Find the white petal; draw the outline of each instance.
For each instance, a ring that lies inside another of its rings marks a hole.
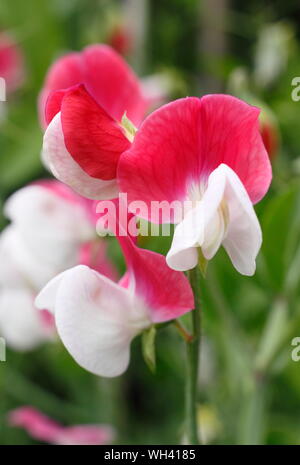
[[[17,350],[29,350],[33,348],[49,338],[49,333],[43,323],[38,309],[34,305],[34,298],[32,293],[25,288],[10,288],[0,291],[0,336],[4,337],[8,345]]]
[[[224,246],[234,266],[241,274],[252,275],[255,271],[255,260],[261,246],[262,238],[261,229],[250,199],[242,183],[234,171],[225,164],[221,164],[218,168],[211,173],[208,180],[207,187],[202,198],[194,209],[189,211],[182,222],[176,227],[171,248],[167,256],[167,262],[170,267],[177,270],[183,271],[193,268],[197,263],[197,246],[201,247],[204,257],[208,260],[213,257],[221,245]]]
[[[199,202],[197,206],[188,212],[185,217],[175,228],[174,234],[171,247],[166,257],[167,264],[171,268],[178,271],[185,271],[194,268],[198,262],[198,254],[197,249],[199,241],[203,241],[203,215],[201,202]]]
[[[47,310],[54,315],[55,313],[56,299],[59,287],[64,276],[66,272],[63,272],[58,275],[49,281],[39,293],[35,300],[35,305],[38,309],[43,310]]]
[[[38,290],[57,274],[56,267],[42,260],[29,250],[23,236],[18,230],[15,225],[10,225],[0,234],[0,285],[7,287],[20,287],[25,286],[29,288],[34,292]]]
[[[21,286],[25,285],[25,280],[18,266],[15,258],[14,235],[14,228],[10,225],[3,230],[0,235],[0,286],[12,287]]]
[[[126,290],[94,271],[84,266],[78,266],[63,273],[59,284],[55,283],[51,290],[48,286],[49,305],[51,306],[55,299],[55,318],[58,332],[65,346],[78,364],[95,374],[108,377],[118,376],[126,370],[129,362],[131,340],[143,329],[149,326],[150,322],[147,312],[143,305]],[[48,307],[45,297],[46,292],[41,294],[37,301],[39,305]],[[53,291],[56,286],[57,292],[56,297],[53,297]]]
[[[203,224],[204,224],[203,240],[199,242],[204,256],[208,261],[214,256],[221,245],[225,232],[225,224],[223,215],[221,209],[222,200],[223,200],[226,182],[226,177],[221,174],[223,173],[215,169],[209,177],[207,188],[201,201],[202,205]]]
[[[21,236],[24,244],[28,251],[36,261],[41,263],[44,267],[52,269],[53,271],[46,281],[54,275],[67,268],[75,265],[78,253],[78,248],[81,243],[94,238],[94,233],[93,228],[81,204],[73,203],[57,195],[50,190],[38,185],[33,185],[21,189],[10,197],[5,206],[5,213],[13,222],[15,228]]]
[[[117,197],[118,193],[118,189],[116,180],[102,180],[93,178],[86,174],[70,155],[66,148],[62,129],[60,112],[53,118],[46,131],[44,137],[42,157],[44,164],[49,167],[55,177],[71,187],[80,194],[87,198],[99,200],[111,199]]]
[[[262,243],[262,235],[261,228],[251,201],[242,183],[234,171],[225,165],[220,165],[226,174],[227,179],[224,197],[229,210],[229,216],[230,220],[228,225],[226,237],[223,241],[223,245],[227,252],[234,266],[241,274],[250,276],[255,273],[256,266],[255,261]]]

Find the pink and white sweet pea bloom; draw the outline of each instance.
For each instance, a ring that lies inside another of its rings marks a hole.
[[[153,324],[172,320],[191,310],[195,306],[192,291],[188,281],[184,274],[170,269],[166,264],[164,256],[151,251],[138,248],[129,236],[118,237],[126,260],[128,270],[118,284],[86,266],[78,266],[63,273],[50,281],[37,297],[36,304],[41,309],[46,308],[54,314],[57,330],[64,345],[79,365],[97,375],[108,377],[112,377],[120,375],[126,370],[130,359],[130,345],[133,338]]]
[[[261,246],[262,238],[261,230],[252,204],[261,200],[268,190],[271,179],[271,169],[270,162],[259,132],[258,109],[232,96],[217,94],[204,96],[200,99],[192,97],[178,100],[162,107],[150,115],[141,125],[129,150],[121,155],[118,167],[118,179],[121,191],[128,193],[128,202],[143,201],[147,207],[141,210],[140,216],[147,220],[178,223],[175,229],[172,245],[167,256],[167,265],[176,270],[186,270],[194,268],[198,262],[198,252],[200,247],[205,260],[210,260],[222,244],[225,248],[235,268],[244,275],[252,275],[255,271],[255,260]],[[152,213],[151,205],[152,201],[167,202],[168,207],[175,201],[173,211],[168,208],[163,209],[159,221]]]
[[[45,311],[39,312],[33,303],[37,294],[44,285],[57,274],[70,267],[80,263],[88,264],[92,267],[115,279],[116,275],[112,266],[106,258],[104,244],[101,240],[94,242],[95,234],[95,229],[91,203],[75,194],[67,187],[56,181],[43,181],[23,188],[12,195],[5,204],[4,212],[11,222],[0,235],[0,335],[6,338],[7,344],[16,350],[29,350],[52,337],[55,329],[52,315]]]
[[[11,411],[8,416],[8,421],[11,426],[23,428],[34,439],[55,445],[103,445],[111,443],[114,438],[114,430],[110,426],[104,425],[90,425],[86,424],[82,425],[64,426],[51,419],[33,407],[29,406],[23,406]]]
[[[40,95],[39,103],[41,119],[45,113],[44,124],[48,126],[44,136],[42,157],[45,163],[57,178],[70,186],[82,195],[92,199],[108,199],[117,197],[116,169],[120,154],[130,146],[126,131],[120,123],[124,114],[138,127],[151,103],[144,94],[140,82],[125,61],[108,45],[91,45],[81,52],[69,54],[54,63],[47,75],[45,85]]]

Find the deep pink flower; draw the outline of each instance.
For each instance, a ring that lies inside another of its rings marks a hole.
[[[9,413],[8,420],[10,425],[16,427],[20,427],[26,430],[27,433],[35,439],[55,445],[102,445],[111,443],[114,437],[114,432],[111,427],[104,425],[79,425],[66,427],[49,418],[31,406],[24,406],[14,410]]]
[[[144,95],[140,82],[124,60],[111,47],[104,45],[93,45],[78,53],[72,53],[55,62],[47,76],[39,101],[40,114],[45,116],[45,122],[48,126],[44,139],[43,159],[56,177],[86,197],[94,199],[115,198],[118,192],[116,181],[116,168],[120,154],[129,147],[130,143],[126,136],[126,130],[120,125],[124,113],[136,126],[140,124],[152,101]]]
[[[36,299],[36,305],[40,308],[46,308],[54,314],[58,333],[67,349],[80,366],[98,375],[110,377],[121,375],[126,369],[130,358],[130,345],[133,338],[153,324],[172,320],[191,310],[194,305],[192,290],[186,277],[181,273],[170,269],[167,265],[164,256],[150,251],[138,248],[129,236],[118,237],[127,263],[127,271],[118,285],[97,272],[85,266],[78,266],[61,274],[48,283]]]
[[[24,67],[23,56],[21,50],[14,40],[11,36],[4,32],[0,32],[0,77],[4,78],[6,83],[6,88],[9,93],[17,89],[21,84],[23,80],[24,76]]]
[[[121,156],[118,167],[118,178],[121,191],[127,193],[129,203],[137,200],[144,201],[149,208],[141,212],[141,216],[148,220],[157,221],[151,214],[151,202],[156,201],[178,202],[172,214],[167,208],[162,214],[161,220],[179,222],[175,232],[172,246],[167,257],[168,265],[175,269],[186,270],[195,267],[198,261],[197,247],[201,247],[202,252],[206,260],[212,258],[221,244],[225,247],[234,265],[242,274],[251,275],[255,269],[255,259],[261,244],[261,231],[252,204],[258,202],[267,192],[271,179],[271,169],[269,160],[259,132],[259,110],[234,97],[227,95],[208,95],[201,98],[189,98],[178,100],[162,107],[150,115],[139,129],[130,149]],[[178,209],[183,201],[189,201],[189,209],[178,219]]]

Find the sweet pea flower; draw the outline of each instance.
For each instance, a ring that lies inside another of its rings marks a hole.
[[[171,222],[178,223],[175,229],[172,245],[167,256],[167,265],[176,270],[188,270],[194,268],[200,260],[210,260],[222,244],[225,248],[234,266],[241,274],[252,275],[255,271],[255,260],[261,246],[262,238],[261,229],[252,205],[259,201],[267,192],[271,179],[271,169],[270,162],[259,132],[259,110],[232,96],[217,94],[204,96],[200,99],[192,97],[178,100],[164,106],[152,113],[143,123],[138,131],[130,148],[120,156],[117,175],[121,191],[127,193],[129,205],[135,201],[143,201],[147,208],[141,209],[140,216],[149,221]],[[168,206],[174,204],[174,208],[164,208],[158,221],[152,213],[151,203],[166,201]]]
[[[51,419],[33,407],[29,406],[22,406],[10,412],[8,418],[9,426],[22,428],[34,439],[55,445],[103,445],[111,443],[114,438],[114,430],[110,426],[104,425],[87,425],[89,424],[70,426],[66,427]]]
[[[120,124],[125,113],[135,126],[140,124],[151,102],[143,92],[141,84],[126,62],[108,45],[93,45],[86,48],[81,52],[69,54],[55,62],[47,75],[45,85],[40,95],[39,104],[41,119],[45,113],[44,125],[48,126],[44,136],[42,159],[56,177],[84,196],[93,199],[111,199],[117,196],[116,168],[120,154],[130,146],[130,133]],[[82,170],[82,163],[89,159],[89,166]]]
[[[11,220],[11,224],[4,229],[0,236],[0,333],[6,340],[8,345],[17,350],[29,350],[53,336],[54,331],[53,316],[46,311],[39,312],[34,304],[34,299],[42,287],[51,279],[59,273],[71,266],[81,263],[87,264],[116,280],[116,272],[106,258],[104,244],[101,240],[95,241],[95,228],[93,216],[90,212],[92,203],[75,194],[67,187],[56,181],[44,181],[26,187],[13,194],[6,203],[4,210],[7,217]]]
[[[138,248],[129,235],[118,237],[127,265],[127,272],[117,284],[89,267],[81,265],[64,272],[49,282],[36,298],[37,308],[46,308],[53,313],[58,333],[66,348],[79,365],[97,375],[108,377],[120,376],[128,367],[130,356],[130,345],[133,338],[154,324],[169,321],[177,318],[192,309],[194,305],[193,293],[187,279],[184,274],[170,269],[165,262],[165,257],[151,251]]]
[[[5,32],[0,32],[0,77],[5,80],[6,88],[7,92],[12,92],[16,90],[21,84],[23,80],[24,76],[24,65],[22,52],[11,35]]]

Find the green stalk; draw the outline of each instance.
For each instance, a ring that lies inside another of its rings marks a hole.
[[[187,365],[186,388],[186,426],[188,443],[191,445],[199,445],[197,413],[197,390],[199,371],[200,340],[201,338],[201,321],[200,298],[200,269],[197,267],[192,270],[190,270],[188,274],[191,286],[194,294],[195,302],[195,309],[191,312],[192,324],[192,339],[186,342],[187,354]]]

